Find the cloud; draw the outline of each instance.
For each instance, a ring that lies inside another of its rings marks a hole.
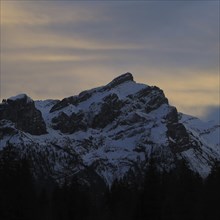
[[[57,53],[16,53],[10,54],[6,57],[9,61],[10,62],[39,62],[37,63],[47,62],[51,63],[52,62],[73,62],[71,63],[78,62],[93,61],[97,60],[101,60],[106,59],[105,56],[91,55],[85,54],[82,56],[83,55],[69,54],[64,54],[56,52]]]
[[[219,125],[220,123],[220,106],[209,106],[208,105],[207,110],[203,117],[205,121],[206,120],[212,120],[216,121]]]
[[[35,4],[35,2],[21,2],[21,5],[13,1],[9,2],[3,2],[2,7],[2,33],[2,43],[3,51],[12,48],[28,48],[49,47],[61,49],[72,48],[91,50],[102,50],[141,49],[141,45],[124,42],[107,41],[100,39],[102,35],[90,37],[89,32],[88,28],[96,24],[101,28],[105,27],[101,25],[108,23],[108,19],[103,15],[102,11],[95,9],[93,6],[91,11],[91,5],[84,8],[80,5],[76,4],[72,5],[69,3],[72,7],[68,7],[68,5],[62,4],[60,8],[60,2],[42,2],[39,4]],[[81,34],[77,30],[79,26],[83,30]],[[53,6],[51,10],[49,10],[49,6]],[[102,23],[100,25],[100,19],[100,15]],[[86,29],[88,32],[84,33]]]
[[[48,23],[48,16],[40,16],[34,15],[26,10],[22,9],[15,1],[4,1],[0,3],[2,8],[1,13],[1,25],[4,26],[15,26],[20,25],[18,26],[27,25],[40,25]]]
[[[80,4],[68,2],[68,4],[57,1],[53,2],[49,1],[43,1],[39,3],[27,1],[18,1],[13,0],[11,1],[5,1],[1,2],[1,5],[4,10],[2,10],[2,25],[17,26],[21,27],[25,25],[26,26],[33,26],[37,27],[38,26],[58,25],[64,25],[67,23],[71,23],[71,24],[75,23],[93,21],[99,21],[96,15],[100,12],[96,10],[89,10],[90,7],[80,7],[84,4]]]

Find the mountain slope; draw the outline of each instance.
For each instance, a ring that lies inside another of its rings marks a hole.
[[[209,123],[203,123],[199,119],[179,113],[176,108],[170,105],[162,90],[157,87],[136,83],[129,72],[118,77],[105,86],[82,92],[78,95],[65,98],[61,101],[57,100],[33,101],[25,95],[6,99],[0,106],[0,150],[8,146],[13,146],[21,157],[26,156],[31,159],[34,171],[37,176],[44,176],[59,182],[77,175],[81,177],[82,181],[89,183],[98,181],[110,185],[115,178],[121,178],[132,173],[140,177],[149,163],[150,158],[154,158],[159,170],[170,170],[182,159],[186,161],[190,168],[204,177],[208,175],[215,161],[220,160],[219,132],[220,126]],[[37,133],[24,124],[27,119],[32,126],[36,127]],[[9,110],[13,107],[13,115],[19,115],[15,121]],[[33,104],[28,108],[29,102]],[[25,118],[28,114],[30,118]]]

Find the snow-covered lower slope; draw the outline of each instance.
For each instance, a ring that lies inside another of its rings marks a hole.
[[[220,125],[216,125],[214,121],[204,122],[197,118],[192,116],[186,115],[180,113],[180,122],[186,127],[187,131],[189,134],[191,139],[198,143],[199,143],[199,147],[195,148],[192,148],[182,154],[187,161],[189,161],[191,167],[203,176],[207,176],[210,172],[213,164],[213,160],[216,161],[220,161]],[[201,164],[206,164],[206,166],[201,166]]]
[[[179,160],[185,160],[190,168],[204,177],[208,175],[215,161],[220,160],[219,131],[219,126],[211,123],[203,123],[198,119],[177,112],[176,108],[170,105],[162,90],[157,87],[136,83],[129,72],[118,77],[105,86],[85,91],[76,96],[67,97],[60,101],[56,100],[35,101],[30,111],[38,111],[42,114],[37,118],[44,121],[46,132],[32,133],[17,127],[17,123],[21,122],[19,118],[13,118],[8,112],[8,106],[19,99],[13,99],[9,102],[5,102],[0,105],[0,150],[12,146],[16,149],[21,157],[27,156],[32,162],[35,175],[46,176],[58,182],[79,174],[85,182],[98,181],[102,180],[110,186],[114,179],[123,177],[132,173],[138,176],[143,174],[151,157],[157,162],[158,170],[171,170]],[[16,114],[29,103],[16,104]]]

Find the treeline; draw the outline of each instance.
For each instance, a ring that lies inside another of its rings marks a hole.
[[[13,151],[7,150],[0,154],[0,219],[5,220],[104,220],[184,220],[211,220],[220,220],[220,167],[216,165],[209,176],[204,180],[199,176],[188,169],[182,161],[175,169],[170,172],[158,172],[152,160],[149,167],[146,171],[144,180],[131,182],[126,179],[122,180],[115,180],[111,187],[101,192],[94,192],[88,187],[81,185],[79,181],[76,177],[72,179],[71,183],[65,183],[61,186],[38,186],[32,175],[29,163],[27,159],[18,160],[16,155]]]

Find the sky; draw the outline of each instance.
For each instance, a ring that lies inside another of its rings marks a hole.
[[[11,1],[1,0],[1,30],[0,34],[1,64],[1,73],[0,84],[1,100],[20,93],[25,93],[34,99],[60,99],[77,94],[81,91],[106,84],[119,75],[128,72],[132,73],[135,81],[149,85],[156,85],[163,90],[171,105],[177,106],[178,111],[199,117],[205,120],[215,120],[219,121],[220,89],[219,62],[219,1],[206,0],[170,1],[92,1],[57,1],[53,0],[43,1],[35,1],[27,0]]]

